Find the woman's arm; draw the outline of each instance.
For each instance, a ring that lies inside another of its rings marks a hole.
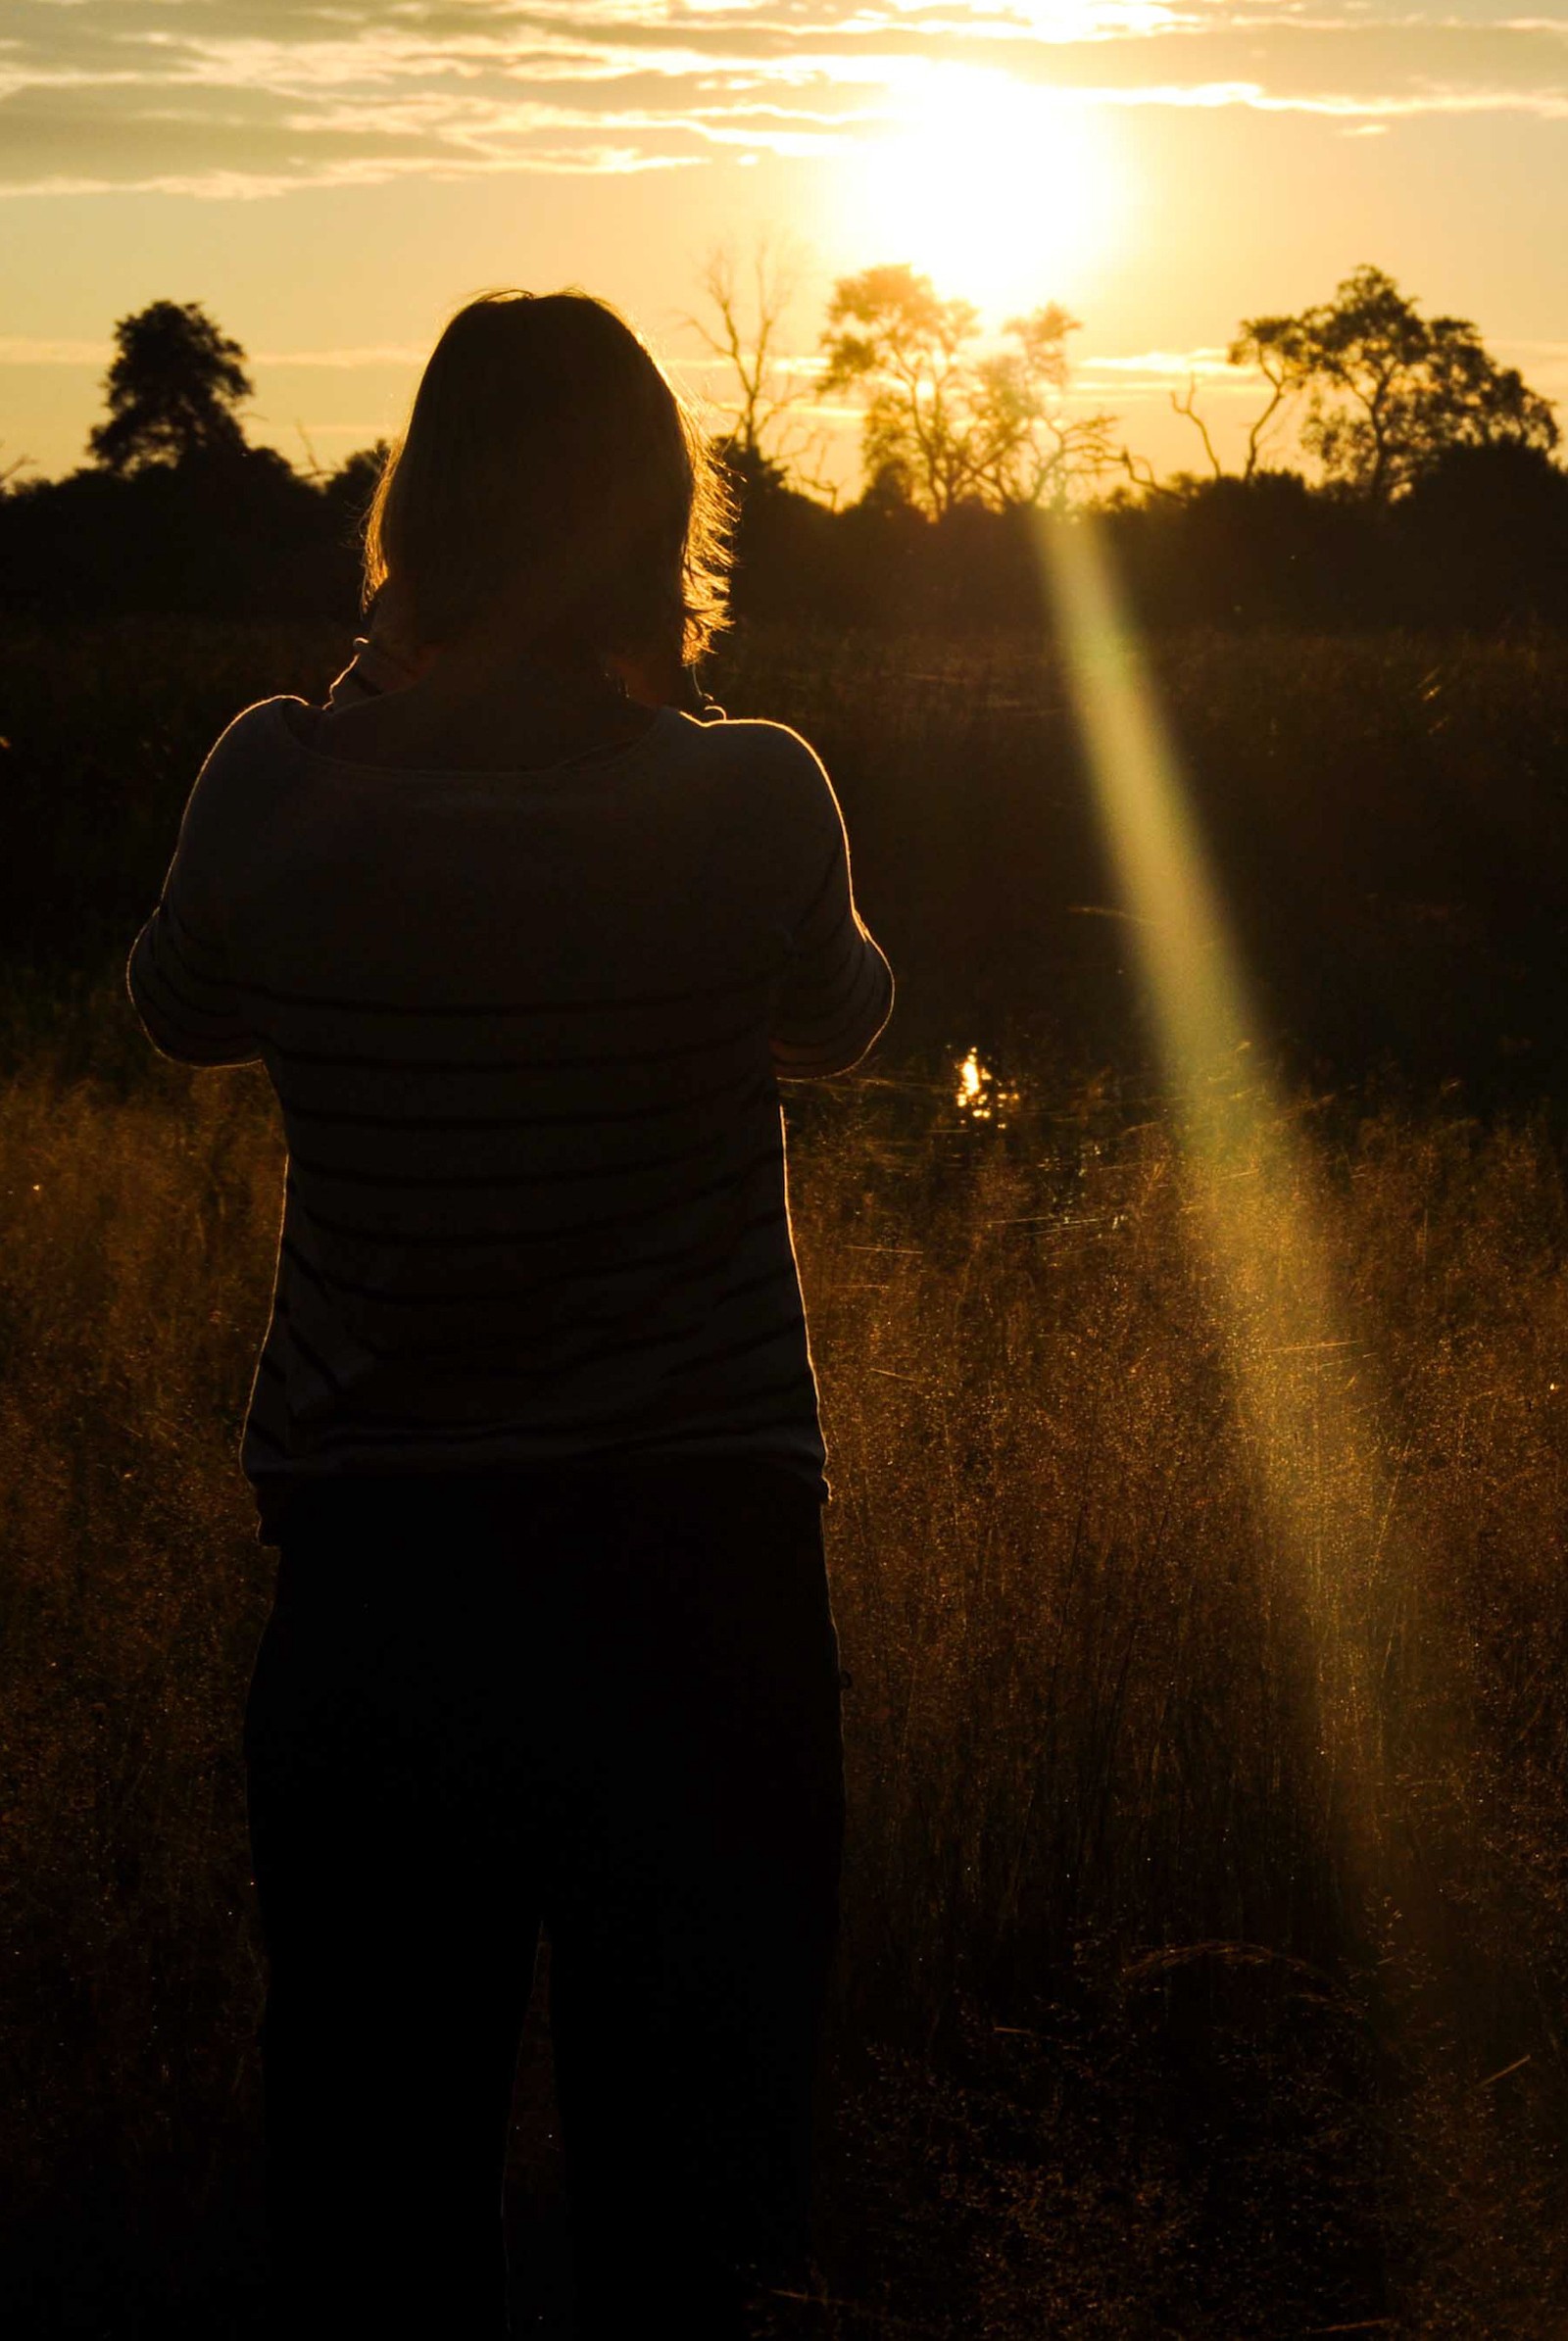
[[[261,1048],[228,963],[225,906],[229,895],[223,872],[233,867],[232,813],[236,737],[248,720],[242,715],[207,758],[186,805],[174,853],[158,905],[131,948],[126,969],[128,995],[146,1032],[164,1055],[198,1066],[221,1066],[253,1061]]]
[[[162,1053],[180,1062],[205,1067],[227,1066],[256,1060],[260,1045],[240,1013],[227,979],[215,971],[211,944],[185,925],[166,894],[133,946],[126,968],[127,991],[144,1029]]]
[[[859,1061],[886,1025],[893,1005],[894,980],[887,959],[861,920],[854,902],[847,836],[835,794],[824,770],[812,756],[818,858],[808,875],[808,890],[793,926],[791,951],[772,1024],[771,1043],[775,1070],[783,1078],[820,1077],[847,1071]]]

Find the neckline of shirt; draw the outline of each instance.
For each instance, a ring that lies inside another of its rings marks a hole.
[[[269,705],[295,751],[331,769],[379,781],[437,779],[447,781],[542,781],[560,775],[607,771],[637,757],[650,744],[663,737],[670,719],[685,720],[679,710],[662,706],[654,711],[653,720],[636,738],[618,747],[589,749],[575,756],[541,764],[499,766],[384,765],[336,756],[299,735],[288,710],[299,707],[318,718],[320,711],[302,699],[283,694]]]

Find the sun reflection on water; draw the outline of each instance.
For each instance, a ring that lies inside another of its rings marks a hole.
[[[991,1125],[999,1129],[1006,1127],[1009,1114],[1019,1106],[1021,1094],[1017,1087],[1004,1081],[981,1060],[976,1047],[971,1046],[966,1055],[954,1066],[956,1082],[954,1103],[961,1118],[967,1123]]]

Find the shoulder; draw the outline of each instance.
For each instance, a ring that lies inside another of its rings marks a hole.
[[[220,857],[245,853],[258,821],[268,822],[275,813],[279,794],[300,757],[300,745],[286,711],[292,709],[307,717],[311,712],[305,702],[282,696],[250,706],[232,719],[209,751],[197,774],[186,806],[180,834],[186,851]]]
[[[206,755],[196,781],[193,801],[210,808],[244,798],[253,786],[263,784],[274,788],[282,771],[296,762],[306,742],[311,720],[318,711],[292,695],[279,695],[245,707],[227,725]]]
[[[306,745],[311,728],[321,711],[294,694],[280,694],[253,704],[235,715],[217,739],[206,760],[208,764],[251,762],[259,758],[274,759]]]
[[[306,744],[311,724],[319,711],[293,695],[279,695],[251,705],[235,715],[219,736],[203,761],[202,780],[291,760]]]
[[[815,827],[837,817],[837,804],[822,761],[810,745],[786,724],[760,719],[725,719],[704,722],[682,715],[677,736],[683,752],[745,794],[757,812],[765,807],[787,823]]]
[[[682,715],[683,730],[696,741],[710,744],[713,750],[771,768],[808,767],[820,771],[820,758],[801,735],[781,722],[759,718],[721,718],[706,721]]]

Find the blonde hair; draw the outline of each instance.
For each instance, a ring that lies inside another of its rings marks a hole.
[[[489,292],[465,305],[449,321],[424,368],[406,432],[388,456],[366,524],[364,573],[367,601],[392,576],[406,596],[413,624],[422,643],[447,642],[502,610],[518,623],[521,638],[598,653],[673,652],[689,663],[724,623],[732,511],[719,465],[695,420],[637,333],[607,303],[570,289],[542,297],[519,291]]]

